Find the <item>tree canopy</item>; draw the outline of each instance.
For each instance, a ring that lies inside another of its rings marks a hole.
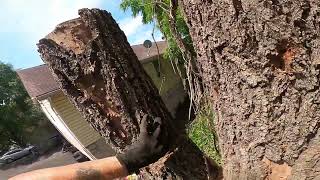
[[[27,137],[32,131],[36,126],[41,119],[44,119],[44,115],[40,111],[39,109],[32,104],[31,100],[28,95],[16,73],[11,65],[0,62],[0,150],[4,150],[8,149],[12,145],[17,145],[22,147],[27,145],[28,141]]]
[[[154,24],[154,28],[158,28],[163,34],[168,44],[168,46],[165,54],[165,58],[175,62],[175,67],[178,71],[180,76],[183,80],[184,85],[188,92],[190,98],[195,105],[197,109],[202,98],[202,90],[201,79],[199,76],[199,71],[195,65],[196,61],[195,62],[196,56],[191,37],[189,33],[189,29],[184,19],[182,12],[179,7],[177,0],[163,0],[159,1],[151,0],[123,0],[120,6],[123,11],[131,10],[132,14],[134,17],[141,14],[143,23],[147,24],[152,23]],[[181,64],[183,68],[181,70]]]
[[[189,34],[189,30],[184,20],[180,10],[177,8],[175,12],[170,12],[172,5],[170,4],[170,0],[159,1],[149,0],[123,0],[120,6],[123,11],[131,10],[132,16],[136,17],[136,16],[141,14],[143,23],[147,24],[154,23],[156,28],[160,29],[166,39],[168,43],[168,47],[166,55],[170,59],[178,60],[182,60],[182,53],[178,45],[171,29],[170,28],[170,21],[175,21],[177,34],[182,38],[184,44],[188,46],[189,49],[193,49],[191,39]],[[175,14],[174,20],[169,16],[173,13]]]

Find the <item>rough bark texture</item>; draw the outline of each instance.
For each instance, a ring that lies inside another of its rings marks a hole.
[[[320,72],[320,0],[204,0],[181,0],[180,5],[183,9],[197,53],[207,91],[215,107],[217,118],[215,122],[224,161],[224,179],[278,179],[282,178],[295,179],[320,179],[319,166],[320,147],[319,142],[320,112],[320,92],[319,88]]]
[[[42,58],[48,65],[55,77],[59,82],[63,91],[69,98],[74,105],[80,110],[87,120],[112,146],[117,152],[121,152],[129,145],[136,140],[139,130],[138,126],[143,115],[147,114],[151,117],[160,117],[162,120],[162,131],[160,140],[169,149],[173,150],[157,162],[149,167],[145,168],[142,174],[146,179],[205,179],[206,175],[205,163],[201,152],[185,135],[183,130],[179,131],[175,128],[174,124],[182,122],[174,121],[162,101],[157,89],[148,75],[147,75],[127,41],[126,37],[113,19],[110,13],[96,9],[83,9],[79,11],[80,18],[68,21],[57,26],[55,30],[39,42],[38,47]]]

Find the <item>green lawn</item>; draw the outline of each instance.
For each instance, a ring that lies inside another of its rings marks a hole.
[[[216,163],[220,164],[221,162],[221,157],[218,151],[218,141],[214,128],[214,114],[211,108],[207,107],[200,111],[193,122],[190,125],[188,129],[188,135],[192,140],[205,154],[213,159]]]

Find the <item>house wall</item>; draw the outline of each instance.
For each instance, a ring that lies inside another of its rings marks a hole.
[[[106,143],[105,139],[101,137],[99,140],[93,143],[86,147],[95,157],[95,158],[99,159],[112,156],[116,154],[114,150],[107,144]]]
[[[175,73],[169,60],[163,59],[161,59],[160,64],[160,77],[159,74],[159,64],[157,58],[156,60],[146,63],[143,64],[144,69],[151,78],[156,86],[159,90],[159,92],[163,100],[171,114],[175,117],[175,116],[176,109],[181,102],[182,104],[184,100],[187,95],[184,90],[180,77]]]
[[[52,106],[52,103],[50,102],[50,98],[48,99],[44,99],[39,101],[39,103],[43,111],[47,117],[50,121],[63,136],[74,146],[80,151],[84,154],[89,158],[92,159],[90,160],[96,159],[94,155],[92,155],[92,153],[86,149],[73,132],[71,131],[62,118],[58,113]]]
[[[90,126],[73,105],[62,92],[55,94],[51,98],[51,102],[52,106],[54,109],[64,121],[65,123],[69,128],[76,136],[79,140],[85,147],[100,139],[101,136]]]
[[[110,156],[114,154],[114,152],[109,145],[107,145],[105,140],[96,132],[82,116],[80,113],[61,91],[55,95],[51,96],[51,104],[54,109],[59,115],[63,120],[64,122],[77,138],[86,149],[90,151],[93,156],[98,159]]]

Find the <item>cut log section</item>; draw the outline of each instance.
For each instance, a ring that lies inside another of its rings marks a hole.
[[[170,150],[167,154],[156,163],[150,166],[143,171],[144,177],[167,179],[206,179],[206,171],[204,159],[200,150],[188,139],[183,130],[175,129],[173,119],[168,111],[151,79],[146,73],[129,44],[126,37],[112,17],[110,13],[96,9],[81,9],[79,12],[80,17],[63,23],[57,26],[56,29],[39,42],[38,46],[41,56],[52,72],[55,78],[59,83],[64,93],[83,115],[88,122],[107,140],[116,152],[121,152],[129,145],[136,140],[139,133],[139,122],[146,113],[149,117],[149,124],[152,124],[152,119],[159,116],[162,120],[162,130],[159,141]]]

